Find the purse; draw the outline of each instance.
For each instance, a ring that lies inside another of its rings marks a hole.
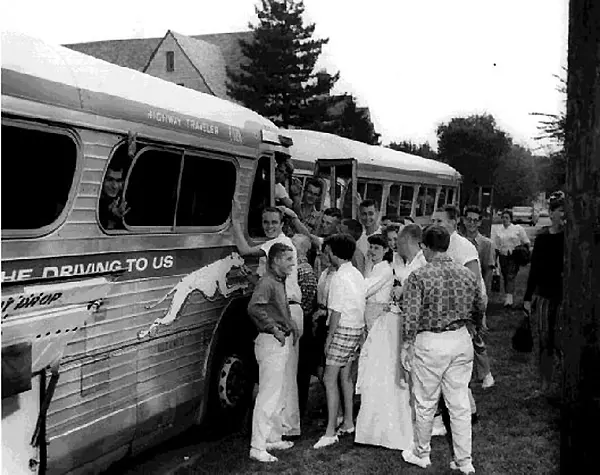
[[[528,265],[530,261],[531,254],[529,248],[525,245],[522,244],[517,246],[514,250],[512,254],[516,262],[520,267],[524,267]]]
[[[501,276],[499,266],[495,266],[492,277],[491,287],[491,291],[494,292],[500,292],[501,288]]]
[[[530,353],[533,348],[533,339],[530,320],[530,313],[524,310],[524,314],[521,322],[519,326],[516,330],[512,338],[512,347],[515,351],[523,353]]]

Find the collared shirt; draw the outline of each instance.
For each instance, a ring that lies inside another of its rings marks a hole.
[[[468,239],[461,235],[455,230],[450,237],[450,243],[446,254],[450,257],[457,263],[463,266],[472,261],[477,261],[480,271],[481,276],[480,283],[482,291],[487,299],[487,293],[485,284],[481,270],[481,264],[478,251],[474,244]]]
[[[305,256],[303,256],[298,258],[298,282],[302,293],[301,305],[304,315],[311,315],[315,310],[317,287],[317,280],[313,270]]]
[[[252,296],[248,305],[248,313],[256,326],[259,332],[270,333],[274,333],[277,328],[281,329],[285,333],[289,332],[292,328],[292,321],[284,282],[286,279],[275,275],[272,271],[268,270],[260,279],[255,288]]]
[[[493,241],[496,248],[503,255],[510,255],[519,244],[530,244],[530,241],[523,227],[519,225],[511,224],[507,228],[502,225],[494,229]]]
[[[435,258],[426,265],[412,272],[407,279],[404,288],[403,308],[405,317],[403,323],[403,337],[405,342],[414,342],[417,333],[424,331],[439,332],[458,328],[468,320],[474,320],[477,327],[481,326],[483,314],[485,310],[480,283],[469,269],[455,262],[447,254]]]
[[[300,303],[302,298],[301,290],[298,283],[297,264],[297,254],[296,249],[289,237],[282,233],[275,238],[268,241],[261,245],[261,248],[265,254],[265,256],[261,257],[259,261],[258,274],[260,276],[264,275],[266,270],[267,258],[271,246],[276,243],[281,243],[287,245],[292,249],[294,264],[294,268],[292,274],[287,278],[285,283],[287,295],[290,301]]]
[[[402,271],[397,273],[397,278],[403,286],[411,273],[427,264],[425,257],[422,250],[418,250],[420,251],[415,255],[411,261],[406,263],[404,267],[405,268],[400,270]]]
[[[318,235],[322,235],[322,226],[323,212],[316,209],[313,204],[312,210],[306,215],[302,217],[302,223],[307,227],[311,234]]]
[[[362,328],[365,324],[364,316],[366,295],[366,287],[364,278],[358,270],[349,262],[344,262],[333,275],[331,280],[328,298],[328,308],[332,311],[336,311],[341,314],[339,322],[340,326],[355,328]]]

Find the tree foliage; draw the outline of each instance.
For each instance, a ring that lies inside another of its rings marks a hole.
[[[494,173],[494,204],[496,208],[501,208],[522,205],[530,205],[537,194],[539,188],[538,181],[538,176],[536,168],[536,157],[527,149],[519,145],[513,144],[507,154],[502,157]]]
[[[431,148],[429,144],[425,142],[419,144],[409,141],[404,140],[399,142],[391,142],[387,147],[395,150],[404,152],[423,157],[428,159],[439,160],[438,154]]]
[[[272,120],[279,126],[304,128],[327,109],[329,105],[323,98],[328,96],[335,83],[339,78],[339,73],[318,77],[318,73],[314,72],[316,63],[328,39],[313,39],[315,24],[304,24],[303,17],[305,8],[302,0],[262,0],[255,8],[258,19],[257,25],[249,24],[250,28],[253,32],[253,42],[240,41],[241,50],[248,60],[246,64],[242,64],[240,74],[227,70],[228,78],[227,90],[230,96],[247,107]]]
[[[356,100],[352,95],[341,95],[339,96],[332,96],[316,99],[316,101],[325,101],[324,104],[327,108],[325,112],[315,117],[315,121],[311,124],[307,125],[308,129],[331,133],[354,140],[373,145],[380,145],[380,134],[377,133],[368,113],[368,109],[358,107]]]
[[[503,158],[511,151],[512,143],[511,137],[497,126],[495,119],[492,115],[473,115],[466,117],[454,117],[447,123],[443,123],[437,128],[438,146],[438,155],[441,161],[446,162],[462,174],[463,182],[462,204],[467,203],[478,186],[498,185],[495,181],[497,170]]]

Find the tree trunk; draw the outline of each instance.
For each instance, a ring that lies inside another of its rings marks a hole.
[[[563,312],[564,326],[562,337],[564,351],[563,402],[561,413],[561,473],[597,473],[600,450],[600,0],[571,0],[569,14],[568,91],[566,128],[567,178],[564,285],[565,293]]]

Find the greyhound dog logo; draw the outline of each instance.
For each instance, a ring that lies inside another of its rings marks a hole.
[[[155,320],[149,328],[138,333],[138,338],[143,338],[149,335],[154,335],[160,325],[169,325],[174,321],[187,298],[195,290],[200,291],[207,300],[212,300],[218,297],[219,292],[224,298],[239,290],[244,290],[249,286],[249,282],[238,283],[231,286],[227,285],[227,274],[234,268],[239,268],[243,275],[247,275],[250,271],[245,265],[245,260],[236,252],[220,260],[214,262],[191,273],[184,277],[157,302],[145,308],[150,309],[156,307],[172,295],[172,299],[167,312],[163,317]]]

